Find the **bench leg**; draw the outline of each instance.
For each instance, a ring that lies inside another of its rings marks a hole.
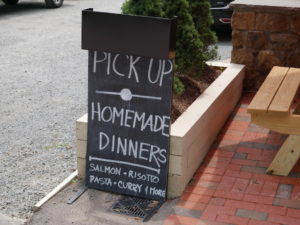
[[[287,176],[294,166],[298,160],[300,156],[300,136],[296,135],[289,135],[288,137],[278,152],[270,165],[267,170],[267,173],[270,174],[276,175]]]

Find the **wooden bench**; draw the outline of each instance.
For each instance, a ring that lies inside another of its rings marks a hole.
[[[268,168],[266,173],[278,175],[287,176],[300,157],[300,106],[292,107],[295,97],[297,94],[300,82],[300,69],[296,68],[278,67],[273,67],[273,68],[256,94],[249,106],[248,111],[251,115],[251,122],[258,125],[283,134],[290,134],[276,155],[274,159]]]

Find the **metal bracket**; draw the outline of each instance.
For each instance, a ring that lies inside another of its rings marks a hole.
[[[83,186],[78,187],[80,188],[76,188],[77,190],[73,196],[69,198],[68,202],[67,203],[67,204],[71,204],[75,202],[88,188],[87,187],[83,185]]]

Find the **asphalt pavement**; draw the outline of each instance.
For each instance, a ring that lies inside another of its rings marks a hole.
[[[120,12],[120,6],[123,0],[67,0],[60,9],[46,9],[43,0],[20,0],[19,5],[7,7],[2,4],[0,8],[0,89],[1,96],[0,101],[0,200],[0,213],[14,218],[27,219],[31,213],[31,207],[48,193],[76,169],[75,126],[75,121],[87,112],[87,51],[81,49],[81,10],[88,8],[94,8],[100,11],[115,12]]]
[[[75,126],[75,121],[85,113],[87,109],[87,51],[81,49],[81,11],[89,7],[99,11],[114,12],[120,12],[120,6],[124,0],[66,0],[60,9],[47,9],[43,0],[21,0],[18,5],[9,7],[0,2],[0,111],[0,225],[9,224],[26,220],[31,214],[30,210],[33,205],[48,193],[73,171],[76,169]],[[221,59],[229,59],[231,51],[230,35],[220,37],[219,48]]]

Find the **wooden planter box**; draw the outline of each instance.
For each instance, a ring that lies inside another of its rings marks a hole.
[[[215,62],[210,64],[214,66],[226,67],[222,74],[203,92],[181,116],[171,125],[171,145],[169,161],[168,192],[168,198],[174,198],[180,196],[188,183],[203,160],[206,154],[240,98],[242,93],[242,87],[244,76],[244,65]],[[78,176],[82,179],[85,175],[85,160],[87,141],[87,113],[76,121],[77,166],[78,172]]]

